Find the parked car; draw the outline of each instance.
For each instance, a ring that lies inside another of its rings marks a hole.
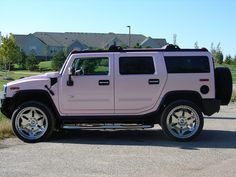
[[[17,137],[26,142],[32,143],[46,140],[55,129],[104,129],[108,128],[117,129],[123,129],[152,128],[155,124],[159,124],[166,135],[174,140],[183,141],[193,140],[202,130],[204,122],[203,114],[209,116],[219,111],[221,105],[227,105],[230,100],[232,92],[232,77],[228,68],[215,68],[213,58],[210,52],[205,49],[182,49],[173,45],[169,45],[162,49],[145,49],[123,50],[122,48],[114,46],[108,50],[98,51],[74,51],[70,53],[63,66],[59,72],[52,72],[41,75],[23,78],[9,83],[4,86],[4,91],[1,95],[1,110],[4,115],[11,119],[13,131]]]

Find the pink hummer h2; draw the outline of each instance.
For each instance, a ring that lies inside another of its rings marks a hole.
[[[4,115],[11,119],[13,131],[17,137],[26,142],[32,143],[46,140],[55,129],[104,129],[108,128],[117,129],[125,129],[152,128],[155,124],[159,124],[166,135],[174,140],[187,141],[196,137],[202,130],[204,121],[203,114],[209,116],[219,111],[221,105],[227,105],[230,101],[232,90],[232,79],[231,74],[228,68],[215,68],[212,55],[205,49],[181,49],[176,46],[169,45],[162,49],[153,49],[123,50],[119,47],[112,47],[108,50],[100,51],[89,51],[71,52],[64,64],[60,72],[52,72],[41,75],[23,78],[9,83],[4,86],[4,91],[1,95],[1,110]]]

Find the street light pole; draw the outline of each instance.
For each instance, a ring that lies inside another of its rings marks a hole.
[[[131,26],[129,25],[126,27],[129,28],[129,48],[131,48]]]

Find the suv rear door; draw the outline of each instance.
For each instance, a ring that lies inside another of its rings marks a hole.
[[[162,54],[158,52],[131,52],[129,53],[115,53],[115,68],[115,113],[134,114],[144,113],[151,110],[156,104],[161,93],[161,91],[166,81],[167,74],[164,66]]]

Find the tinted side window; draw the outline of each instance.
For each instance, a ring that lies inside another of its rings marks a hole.
[[[81,58],[75,59],[73,64],[72,65],[73,68],[75,72],[75,75],[107,75],[109,70],[109,59],[106,57],[101,57],[97,58]]]
[[[120,73],[121,75],[134,74],[153,74],[155,72],[153,58],[151,57],[120,57],[119,60],[119,67]]]
[[[206,73],[210,72],[210,69],[208,57],[204,56],[170,56],[166,57],[165,56],[165,61],[168,73]]]

